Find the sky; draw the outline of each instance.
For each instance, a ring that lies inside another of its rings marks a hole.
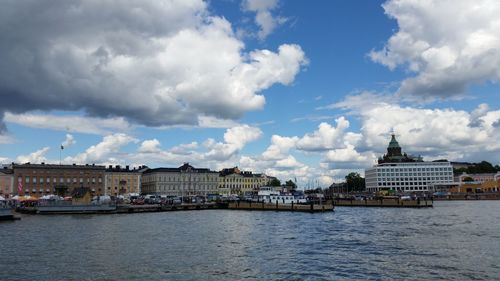
[[[500,154],[500,86],[500,2],[485,0],[290,1],[270,0],[171,0],[137,1],[100,0],[8,1],[0,3],[0,163],[65,163],[171,167],[177,167],[186,162],[215,170],[237,166],[241,169],[297,181],[300,187],[329,186],[351,172],[363,173],[385,152],[391,133],[395,133],[404,151],[412,155],[421,155],[425,160],[476,161],[486,160],[498,165]]]

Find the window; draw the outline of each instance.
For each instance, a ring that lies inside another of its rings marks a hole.
[[[30,183],[30,178],[31,177],[27,176],[25,178],[25,183]]]
[[[37,178],[35,177],[33,177],[33,183],[36,184],[37,180]]]

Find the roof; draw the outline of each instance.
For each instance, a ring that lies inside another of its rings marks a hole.
[[[79,165],[74,164],[70,165],[48,164],[43,163],[39,164],[32,164],[28,162],[29,163],[21,164],[14,164],[12,165],[13,169],[29,168],[33,169],[83,169],[100,170],[104,170],[106,166],[94,165],[96,164],[89,165],[91,164]]]
[[[399,144],[396,139],[394,134],[392,134],[391,140],[388,147],[391,148],[400,148]]]
[[[209,170],[208,168],[195,168],[188,163],[184,163],[183,165],[177,168],[159,168],[149,169],[144,172],[144,174],[156,173],[163,172],[182,172],[203,173],[217,173],[219,172]]]

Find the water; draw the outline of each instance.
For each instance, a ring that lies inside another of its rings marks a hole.
[[[338,208],[334,212],[322,214],[218,210],[112,215],[38,216],[23,216],[21,221],[0,224],[0,280],[239,280],[243,279],[264,280],[323,280],[384,279],[427,280],[431,279],[462,280],[491,280],[500,278],[500,201],[470,201],[466,202],[435,202],[435,208],[429,209]]]

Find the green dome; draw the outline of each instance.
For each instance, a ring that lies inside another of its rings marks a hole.
[[[390,142],[388,148],[400,148],[399,144],[396,139],[394,134],[392,134],[392,137]]]

